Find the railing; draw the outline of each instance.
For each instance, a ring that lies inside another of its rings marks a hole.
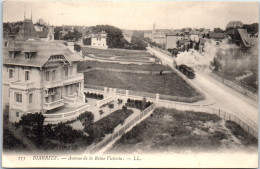
[[[137,123],[141,121],[143,117],[153,110],[156,106],[157,105],[153,104],[151,105],[139,114],[139,115],[132,119],[128,122],[122,125],[119,125],[120,127],[117,126],[115,131],[111,134],[109,135],[103,140],[89,149],[88,149],[85,151],[89,153],[93,153],[97,152],[111,142],[119,137],[121,137],[125,132],[127,130],[131,127],[132,127]]]
[[[49,88],[57,87],[62,86],[63,86],[63,84],[61,80],[56,80],[58,81],[45,81],[44,83],[44,87]]]
[[[258,90],[251,87],[242,83],[243,82],[239,82],[238,81],[239,85],[232,82],[228,80],[224,79],[213,73],[208,74],[213,78],[219,81],[220,81],[224,84],[243,94],[247,96],[252,99],[256,100],[258,99],[258,95],[257,94]]]
[[[12,82],[10,85],[11,88],[28,89],[31,88],[35,88],[34,84],[36,83],[34,82]]]
[[[114,98],[113,97],[109,97],[104,99],[103,100],[97,101],[96,105],[97,103],[97,107],[99,107],[114,100]]]
[[[53,102],[48,103],[44,103],[44,109],[49,110],[59,107],[64,105],[63,99],[58,100]]]
[[[63,83],[65,84],[70,83],[74,83],[75,81],[79,81],[84,79],[84,77],[82,73],[77,73],[76,75],[65,77],[63,79]]]
[[[73,120],[75,119],[81,114],[89,110],[89,105],[85,105],[77,109],[66,113],[56,114],[44,114],[45,119],[44,123],[47,123],[56,124],[60,122],[64,122],[69,120]]]

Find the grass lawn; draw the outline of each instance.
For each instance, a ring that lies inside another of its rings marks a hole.
[[[180,77],[175,73],[159,75],[159,73],[151,75],[149,74],[122,73],[116,72],[106,71],[100,70],[93,70],[84,74],[84,80],[85,84],[96,85],[116,88],[136,91],[152,93],[157,93],[167,95],[187,97],[197,96],[200,95],[196,90],[189,85]]]
[[[258,78],[256,77],[259,77],[255,74],[254,74],[250,76],[241,80],[241,83],[245,85],[249,86],[254,89],[254,92],[257,88],[258,90]]]
[[[152,115],[133,128],[133,129],[121,137],[107,153],[133,153],[170,152],[182,152],[186,150],[189,151],[207,151],[227,149],[234,148],[234,146],[237,148],[245,147],[239,138],[233,137],[235,135],[230,130],[225,127],[225,121],[219,118],[218,116],[211,114],[196,112],[180,111],[172,109],[167,109],[161,108],[155,110]],[[253,148],[257,151],[257,147]]]
[[[143,62],[148,61],[149,61],[151,60],[147,57],[132,57],[134,56],[122,57],[121,56],[119,57],[114,58],[117,60],[130,61],[141,61],[139,62],[145,61]]]
[[[125,119],[130,116],[133,112],[133,111],[129,109],[125,111],[124,111],[121,109],[119,109],[98,121],[93,124],[94,132],[94,141],[97,142],[102,140],[102,139],[106,134],[113,133],[114,128],[116,128],[119,124],[123,124]]]
[[[119,49],[99,49],[86,47],[82,47],[82,50],[83,54],[93,54],[102,55],[102,57],[108,56],[106,57],[117,56],[131,56],[148,57],[155,57],[149,53],[145,51],[135,50]]]
[[[162,70],[167,71],[171,71],[171,69],[167,66],[159,64],[145,64],[141,65],[133,64],[125,64],[113,63],[109,63],[94,61],[86,61],[84,62],[79,62],[77,68],[78,66],[78,71],[81,72],[90,68],[96,68],[113,69],[131,70],[149,71],[158,71]]]

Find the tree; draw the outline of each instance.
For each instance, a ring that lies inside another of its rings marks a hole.
[[[44,116],[40,113],[27,113],[29,114],[22,115],[21,120],[15,125],[18,127],[22,127],[22,130],[27,137],[34,142],[37,147],[39,147],[42,145],[44,137],[44,128],[43,130],[44,124],[43,126],[44,120]]]
[[[83,39],[83,45],[91,45],[91,38],[85,38],[87,39]]]
[[[220,28],[214,28],[214,32],[217,33],[225,33],[223,32],[225,31]]]
[[[114,107],[114,104],[109,104],[108,106],[110,110],[110,114],[111,113],[111,109],[115,108]]]
[[[100,118],[101,119],[102,114],[104,114],[103,110],[99,110]]]
[[[75,51],[80,52],[81,48],[81,46],[75,43],[74,45],[74,49]]]
[[[83,36],[82,35],[82,34],[76,30],[72,31],[70,31],[66,34],[64,35],[63,39],[66,40],[76,40],[76,41]]]
[[[56,40],[60,40],[60,32],[64,29],[61,27],[55,27],[54,30],[54,39]]]
[[[78,118],[82,124],[83,126],[87,126],[93,124],[94,119],[94,115],[90,112],[84,112],[86,113],[82,113]]]
[[[123,100],[122,99],[118,99],[118,106],[122,104],[123,102]]]

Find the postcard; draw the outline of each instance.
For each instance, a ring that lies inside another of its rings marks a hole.
[[[77,1],[69,0],[27,1],[5,0],[3,4],[2,78],[2,120],[3,136],[2,167],[35,168],[91,168],[95,167],[116,168],[166,168],[258,168],[258,84],[259,2],[167,1]]]

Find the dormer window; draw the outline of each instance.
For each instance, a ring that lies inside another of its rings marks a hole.
[[[29,59],[33,58],[36,54],[36,52],[25,52],[25,59]]]

